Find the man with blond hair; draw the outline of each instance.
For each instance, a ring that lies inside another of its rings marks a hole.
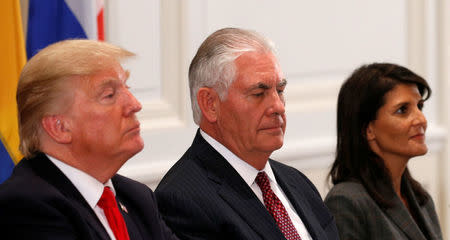
[[[66,40],[47,47],[31,58],[22,71],[18,85],[17,98],[19,121],[20,149],[25,157],[15,168],[11,177],[0,185],[0,230],[2,238],[9,239],[144,239],[177,239],[161,219],[157,209],[153,192],[146,186],[116,173],[127,160],[143,149],[144,144],[140,134],[140,125],[135,114],[141,110],[141,105],[128,89],[127,80],[129,73],[122,68],[120,61],[135,54],[111,44],[89,40]]]

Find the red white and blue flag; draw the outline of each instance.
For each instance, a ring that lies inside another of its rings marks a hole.
[[[103,14],[104,4],[103,0],[29,0],[29,7],[28,26],[27,33],[26,48],[28,59],[35,55],[38,51],[55,42],[67,39],[76,38],[86,38],[91,39],[104,40],[104,31]]]

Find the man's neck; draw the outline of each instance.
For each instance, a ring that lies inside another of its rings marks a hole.
[[[90,157],[82,156],[75,155],[69,152],[65,152],[61,150],[56,151],[48,150],[46,151],[44,150],[45,153],[72,167],[84,172],[89,175],[98,180],[99,182],[104,183],[112,177],[117,172],[118,168],[113,166],[115,164],[107,164],[107,161],[92,161]],[[106,163],[100,166],[102,162]]]

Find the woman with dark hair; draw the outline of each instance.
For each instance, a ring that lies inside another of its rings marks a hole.
[[[431,89],[425,80],[406,68],[398,65],[385,63],[375,63],[357,68],[341,87],[338,98],[337,115],[337,148],[336,157],[329,175],[334,185],[324,201],[335,217],[341,240],[357,239],[442,239],[442,234],[432,199],[422,187],[410,174],[407,167],[409,158],[426,154],[425,132],[427,127],[427,121],[422,111],[423,103],[430,97]]]

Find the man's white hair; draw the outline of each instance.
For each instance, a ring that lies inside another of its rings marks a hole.
[[[203,87],[209,87],[215,89],[221,100],[226,99],[228,88],[235,79],[236,67],[234,62],[236,58],[247,52],[266,52],[274,54],[274,50],[273,43],[263,36],[253,31],[235,28],[225,28],[217,31],[210,35],[202,44],[199,48],[189,67],[189,85],[190,89],[191,105],[193,113],[194,122],[199,126],[202,115],[200,108],[197,101],[197,94],[199,89]]]

